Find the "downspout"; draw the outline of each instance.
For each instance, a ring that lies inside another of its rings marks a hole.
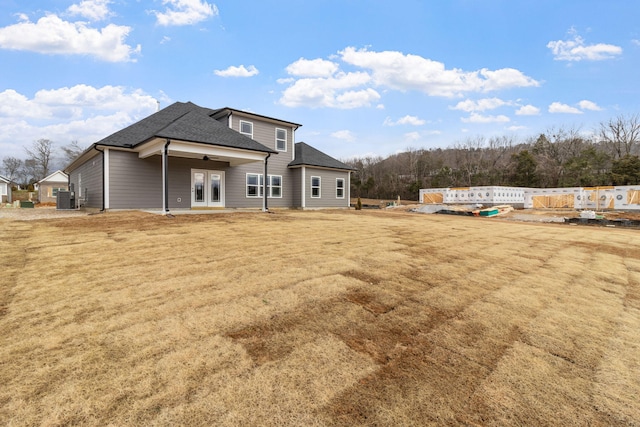
[[[97,146],[94,146],[95,150],[101,153],[102,153],[102,165],[103,169],[102,174],[102,206],[100,210],[100,212],[104,212],[105,210],[105,181],[106,177],[105,164],[105,155],[104,150],[100,150]]]
[[[169,200],[168,195],[168,147],[170,144],[170,139],[167,139],[164,147],[163,156],[163,164],[164,186],[164,193],[163,197],[164,205],[164,213],[167,214],[169,213],[169,209],[168,204]]]
[[[268,153],[265,159],[264,164],[264,169],[263,190],[263,212],[268,212],[267,194],[268,168],[268,160],[271,154],[272,153]]]

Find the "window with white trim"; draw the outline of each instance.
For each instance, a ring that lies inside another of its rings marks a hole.
[[[282,176],[268,175],[268,197],[273,198],[282,198]]]
[[[251,138],[253,138],[253,124],[252,122],[244,121],[240,120],[240,126],[239,124],[240,133],[250,137]]]
[[[246,197],[263,197],[263,174],[247,173],[246,176]],[[282,198],[282,176],[274,175],[268,175],[267,184],[267,197],[272,198]]]
[[[321,177],[317,176],[311,176],[311,197],[314,198],[320,198],[321,196]]]
[[[58,192],[61,191],[66,191],[66,189],[65,188],[53,187],[51,189],[51,196],[49,197],[57,197]]]
[[[287,133],[286,129],[276,128],[275,130],[276,134],[275,138],[276,142],[275,146],[277,151],[286,151],[287,147],[286,141],[287,137]]]
[[[345,189],[345,180],[342,178],[337,178],[336,181],[336,198],[340,199],[344,199],[345,195],[344,191]]]
[[[262,197],[262,175],[258,174],[246,173],[246,197]]]

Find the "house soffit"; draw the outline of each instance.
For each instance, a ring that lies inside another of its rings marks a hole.
[[[172,139],[168,147],[168,155],[171,157],[176,157],[196,159],[201,159],[206,156],[211,160],[223,162],[228,162],[231,166],[235,166],[247,163],[264,161],[267,153],[232,148],[192,142],[175,140]],[[167,141],[162,138],[155,138],[133,149],[138,153],[139,158],[146,158],[155,155],[162,155]]]

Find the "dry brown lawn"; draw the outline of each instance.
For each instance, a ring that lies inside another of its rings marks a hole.
[[[372,211],[286,212],[272,214],[250,213],[165,217],[133,212],[34,221],[0,220],[0,425],[175,425],[232,426],[261,425],[561,425],[624,426],[640,423],[640,230],[509,222],[504,220]]]

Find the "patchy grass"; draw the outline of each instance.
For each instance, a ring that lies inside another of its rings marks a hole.
[[[639,425],[640,419],[640,241],[637,230],[516,223],[501,220],[365,211],[193,215],[168,218],[133,212],[39,221],[0,220],[0,259],[3,265],[0,292],[0,425],[377,425]]]

